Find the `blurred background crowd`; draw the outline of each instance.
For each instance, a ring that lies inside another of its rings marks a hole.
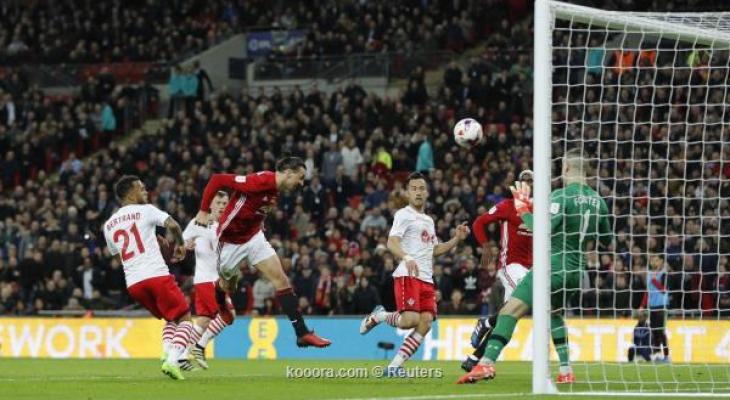
[[[48,96],[17,67],[3,68],[0,88],[0,314],[26,315],[51,310],[113,310],[135,308],[126,294],[122,265],[107,252],[99,227],[118,206],[111,187],[119,176],[130,173],[143,177],[153,203],[185,225],[195,214],[208,176],[218,172],[246,173],[271,168],[279,155],[296,154],[307,160],[307,183],[301,192],[279,198],[279,207],[266,219],[266,234],[282,260],[306,314],[364,314],[380,303],[393,309],[392,272],[398,263],[385,247],[393,212],[403,206],[402,181],[414,169],[429,174],[429,213],[435,218],[439,239],[448,241],[456,224],[471,220],[510,195],[508,188],[522,169],[531,169],[533,126],[531,117],[532,95],[531,21],[527,1],[404,1],[395,6],[385,1],[325,2],[315,8],[313,1],[276,9],[258,1],[178,1],[113,1],[107,10],[94,1],[75,8],[70,1],[55,2],[53,8],[0,5],[0,59],[3,65],[145,61],[174,61],[183,54],[203,50],[231,33],[266,25],[307,30],[306,40],[281,56],[295,60],[312,57],[428,47],[460,52],[480,42],[484,49],[466,61],[448,63],[436,88],[427,87],[424,68],[413,68],[399,96],[379,96],[350,79],[329,95],[314,85],[259,90],[216,90],[199,65],[173,71],[170,81],[170,109],[157,110],[158,92],[149,84],[119,82],[102,67],[72,96]],[[689,313],[730,313],[730,204],[730,150],[725,109],[728,54],[679,52],[656,45],[651,52],[611,53],[598,48],[607,38],[558,32],[553,40],[582,50],[555,53],[555,82],[571,82],[571,90],[555,90],[554,158],[576,145],[598,161],[592,182],[613,210],[616,241],[610,249],[590,249],[582,294],[569,305],[571,312],[587,315],[628,315],[642,304],[651,255],[657,255],[668,272],[669,309]],[[434,275],[440,314],[487,314],[499,307],[502,296],[495,263],[471,238],[435,263]],[[247,266],[234,302],[239,314],[277,314],[273,285]],[[486,143],[468,150],[457,147],[450,136],[454,121],[469,116],[482,122]],[[609,1],[582,2],[607,8],[691,7],[693,2]],[[139,106],[164,118],[150,134],[125,135],[142,125],[136,114]],[[170,267],[187,294],[191,290],[194,265],[188,260]],[[499,227],[488,227],[490,254],[497,254]],[[688,67],[705,66],[703,74],[691,73]],[[636,107],[637,102],[661,107]]]

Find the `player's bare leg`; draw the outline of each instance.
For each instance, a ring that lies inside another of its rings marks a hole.
[[[484,380],[493,379],[496,374],[494,363],[504,347],[510,340],[518,320],[528,313],[530,308],[526,303],[515,297],[511,297],[501,310],[497,319],[497,323],[488,342],[485,355],[471,371],[460,378],[457,383],[461,384],[466,383],[474,383],[480,380]]]
[[[267,279],[271,281],[276,290],[276,297],[279,303],[293,325],[297,338],[297,345],[300,347],[328,347],[332,342],[318,336],[307,328],[303,317],[298,309],[298,300],[285,273],[277,255],[274,255],[260,262],[255,266]]]

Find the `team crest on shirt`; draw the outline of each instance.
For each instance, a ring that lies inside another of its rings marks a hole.
[[[407,298],[407,303],[409,306],[413,306],[415,304],[415,300],[413,298],[409,298],[408,300]]]
[[[431,235],[426,229],[424,229],[421,234],[421,238],[422,242],[427,244],[431,243],[435,244],[436,240],[436,239],[435,235]]]

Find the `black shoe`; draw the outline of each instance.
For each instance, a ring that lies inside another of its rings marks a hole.
[[[183,371],[197,371],[199,368],[189,360],[187,359],[183,359],[178,361],[180,369]]]
[[[477,365],[479,360],[478,359],[474,359],[470,356],[469,356],[462,362],[461,367],[464,371],[469,372]]]
[[[206,358],[205,353],[205,349],[201,347],[196,343],[192,348],[190,352],[193,357],[200,368],[205,369],[209,368]]]

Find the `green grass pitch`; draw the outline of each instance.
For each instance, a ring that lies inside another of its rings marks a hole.
[[[211,370],[196,372],[186,372],[186,381],[173,381],[159,372],[160,362],[153,360],[62,360],[0,359],[0,399],[86,400],[107,399],[197,399],[212,400],[235,399],[287,399],[391,399],[395,400],[521,398],[529,397],[531,385],[531,367],[530,363],[510,362],[498,363],[496,380],[472,385],[458,385],[454,383],[461,374],[458,362],[408,362],[407,366],[443,370],[443,377],[401,379],[389,378],[286,378],[286,368],[372,368],[385,362],[362,361],[260,360],[210,360]],[[686,389],[698,388],[710,390],[690,382],[708,381],[710,375],[727,385],[727,365],[713,369],[692,368],[683,376],[676,376],[679,368],[667,366],[605,366],[593,364],[586,366],[575,366],[578,380],[607,381],[614,382],[616,391],[624,388],[621,379],[638,381],[638,374],[647,374],[641,378],[648,383],[643,390],[659,389],[650,383],[660,378],[667,381],[681,381]],[[573,385],[572,391],[586,391],[591,388],[586,383]],[[573,395],[562,395],[560,399],[587,398]],[[593,390],[600,390],[601,386],[593,386]]]

